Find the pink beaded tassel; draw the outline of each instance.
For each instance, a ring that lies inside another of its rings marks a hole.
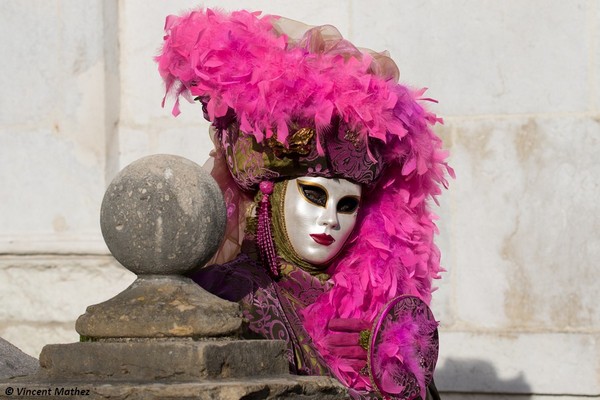
[[[277,277],[279,276],[279,269],[278,260],[273,239],[271,224],[271,211],[270,196],[273,192],[273,182],[267,181],[260,182],[259,188],[263,195],[258,207],[257,245],[261,259],[269,268],[272,276]]]

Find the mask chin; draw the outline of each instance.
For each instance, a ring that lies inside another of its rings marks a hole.
[[[361,186],[345,179],[340,179],[317,177],[302,177],[287,181],[283,202],[283,209],[286,235],[292,249],[301,260],[314,265],[322,266],[329,263],[341,251],[355,227],[362,190]]]

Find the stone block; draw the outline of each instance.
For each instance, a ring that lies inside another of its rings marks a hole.
[[[352,5],[350,1],[334,2],[324,2],[317,0],[309,0],[299,3],[294,0],[286,0],[275,2],[267,0],[254,0],[251,4],[247,4],[238,0],[229,0],[223,1],[215,0],[210,0],[203,4],[212,7],[223,7],[228,10],[232,11],[240,9],[258,10],[263,11],[263,14],[271,14],[278,15],[308,24],[316,26],[321,25],[333,25],[341,32],[344,37],[348,38],[352,31],[351,20]],[[364,5],[358,7],[364,7]]]
[[[51,380],[113,381],[132,381],[155,382],[225,379],[279,375],[288,373],[288,363],[284,356],[285,342],[281,341],[253,340],[218,340],[196,341],[181,339],[165,341],[149,340],[114,342],[87,342],[45,346],[40,355],[41,377]]]
[[[583,112],[588,110],[590,68],[588,60],[591,41],[589,25],[595,3],[582,0],[549,4],[542,0],[524,2],[516,0],[490,3],[484,2],[467,2],[458,6],[452,2],[376,0],[367,4],[359,0],[352,0],[352,39],[356,45],[381,50],[388,49],[400,68],[402,81],[420,87],[431,87],[430,96],[439,100],[441,104],[434,109],[444,116],[458,115],[545,113],[560,112]]]
[[[78,340],[79,336],[74,329],[76,318],[84,312],[87,305],[104,301],[127,287],[135,279],[134,275],[123,268],[111,256],[49,255],[27,256],[0,256],[0,331],[0,335],[30,355],[36,357],[47,343],[64,343]]]
[[[121,22],[120,28],[121,78],[121,87],[123,95],[121,101],[121,123],[131,127],[154,126],[161,120],[168,122],[162,126],[173,128],[191,124],[203,118],[201,108],[197,113],[191,112],[184,112],[177,118],[173,118],[171,111],[173,100],[169,98],[163,110],[161,106],[161,100],[164,95],[164,86],[158,72],[153,56],[157,54],[163,40],[165,17],[170,14],[176,14],[191,7],[189,2],[180,0],[167,3],[145,3],[137,0],[120,4]],[[184,110],[187,105],[184,99],[182,105]],[[138,10],[144,9],[143,16]],[[144,36],[138,33],[145,32]]]
[[[305,377],[285,375],[286,376],[259,377],[250,379],[195,382],[166,384],[162,383],[141,383],[137,382],[107,383],[74,382],[30,383],[19,381],[7,383],[0,382],[0,397],[9,386],[15,394],[24,389],[45,391],[51,395],[64,396],[66,392],[90,400],[103,400],[109,398],[113,400],[251,400],[289,399],[294,400],[335,400],[347,397],[346,390],[332,379],[327,377]]]
[[[208,134],[208,124],[204,119],[199,104],[189,104],[185,99],[181,99],[181,114],[175,119],[171,113],[174,101],[173,97],[168,97],[164,109],[159,105],[164,95],[164,87],[158,74],[156,64],[152,59],[152,55],[156,54],[162,43],[164,22],[167,15],[181,13],[199,5],[191,6],[189,2],[180,0],[166,3],[147,3],[137,0],[122,3],[120,11],[122,18],[120,41],[121,53],[121,88],[124,95],[122,99],[119,131],[120,149],[120,165],[124,166],[138,158],[153,153],[171,153],[181,155],[202,165],[213,147]],[[316,0],[305,2],[300,6],[292,0],[276,2],[258,1],[248,4],[237,1],[211,1],[204,2],[203,6],[233,11],[243,8],[262,10],[266,13],[278,14],[312,24],[335,24],[342,33],[347,35],[349,31],[349,7],[341,7],[336,3],[323,3]],[[139,11],[142,7],[145,11],[142,16]],[[140,31],[148,34],[139,35]]]
[[[592,42],[595,46],[592,50],[592,58],[593,62],[590,67],[592,71],[591,75],[593,80],[591,82],[589,89],[591,93],[591,110],[597,117],[600,113],[600,73],[597,72],[600,71],[600,7],[597,3],[593,3],[592,11],[589,13],[591,24],[594,28],[592,35]]]
[[[12,257],[26,257],[32,255],[37,255],[46,254],[48,259],[52,260],[54,256],[60,255],[66,257],[74,255],[97,256],[105,256],[109,254],[108,250],[102,239],[101,233],[97,230],[94,232],[64,232],[59,234],[47,231],[46,232],[28,233],[24,231],[18,232],[0,232],[0,253]],[[59,218],[56,220],[60,227],[66,221]]]
[[[600,326],[600,313],[595,266],[600,256],[600,243],[596,240],[600,218],[594,202],[600,182],[600,168],[595,155],[600,151],[599,122],[591,118],[548,118],[521,118],[507,119],[463,120],[451,122],[456,128],[450,148],[454,168],[458,177],[449,193],[452,218],[452,264],[454,329],[544,330],[558,332],[597,330]]]
[[[440,334],[440,356],[434,377],[438,388],[441,392],[497,394],[513,394],[528,395],[532,393],[561,396],[600,396],[600,379],[597,372],[600,368],[600,337],[596,334],[559,333],[495,332],[482,333],[470,332],[461,332],[442,330]]]
[[[74,323],[75,319],[84,312],[87,305],[104,301],[127,287],[135,279],[134,275],[123,268],[110,256],[5,256],[0,259],[0,320],[13,323],[28,322],[39,324]]]
[[[73,328],[74,320],[66,323],[41,322],[37,323],[17,322],[12,321],[6,325],[6,323],[0,324],[0,337],[2,337],[30,356],[38,358],[43,347],[49,343],[68,343],[80,340],[79,336]]]
[[[6,60],[0,82],[9,94],[0,98],[0,178],[3,183],[0,192],[4,207],[9,211],[0,215],[0,251],[10,253],[14,251],[32,253],[47,251],[51,253],[84,247],[76,240],[97,230],[97,213],[88,211],[99,208],[99,201],[104,188],[105,146],[105,102],[107,91],[105,85],[104,34],[104,1],[93,0],[86,4],[74,1],[64,1],[59,4],[29,4],[11,1],[2,3],[0,12],[3,17],[1,32],[7,39],[0,46],[4,54],[12,54]],[[23,238],[38,239],[27,244],[23,244]],[[85,251],[94,252],[97,245],[93,244]],[[76,243],[73,247],[68,246],[73,238]],[[20,242],[19,246],[13,246],[14,239]]]
[[[0,213],[1,241],[0,246],[9,250],[11,237],[29,235],[45,236],[49,239],[53,238],[68,239],[79,234],[85,236],[97,231],[97,217],[104,188],[103,162],[99,154],[91,158],[93,152],[102,152],[103,142],[89,143],[89,146],[76,144],[61,135],[62,127],[58,125],[54,128],[37,128],[25,131],[0,132],[0,155],[1,163],[0,176],[3,183],[0,187],[0,197],[6,210],[12,211]],[[27,250],[30,254],[40,250],[32,246]],[[101,138],[103,133],[93,130],[87,134],[96,134]]]
[[[210,152],[214,147],[209,135],[209,124],[203,119],[202,115],[195,115],[200,110],[196,109],[189,110],[188,114],[194,114],[195,121],[189,124],[179,123],[178,118],[173,118],[168,111],[164,112],[169,114],[170,120],[158,122],[149,127],[142,129],[130,127],[124,124],[119,127],[119,164],[121,168],[143,157],[153,154],[163,153],[170,154],[176,154],[189,159],[203,166],[208,158]],[[109,178],[114,178],[115,174]]]
[[[38,360],[26,354],[10,343],[0,337],[0,379],[4,379],[19,376],[23,376],[32,374],[38,370]]]
[[[157,148],[162,149],[162,152],[169,154],[176,154],[189,159],[203,166],[209,158],[209,154],[213,150],[214,146],[209,134],[210,124],[201,117],[198,113],[198,108],[190,110],[197,118],[193,126],[175,129],[165,128],[158,133],[156,140],[157,144]]]
[[[182,128],[185,124],[190,131],[203,119],[201,109],[197,104],[189,105],[182,99],[182,114],[175,119],[171,115],[173,99],[169,98],[163,111],[160,106],[160,100],[164,95],[164,89],[152,57],[162,45],[163,29],[166,16],[172,14],[179,14],[198,6],[182,0],[165,3],[160,2],[149,4],[139,0],[133,0],[123,4],[121,10],[123,24],[119,27],[122,31],[120,44],[121,48],[121,85],[125,95],[122,100],[121,120],[125,125],[138,126],[153,126],[160,121],[166,122],[163,126],[167,128]],[[250,4],[232,0],[222,1],[211,0],[201,3],[206,7],[232,11],[244,8],[263,11],[267,14],[277,14],[312,24],[334,24],[344,33],[349,32],[349,8],[335,3],[323,3],[316,0],[305,2],[300,6],[294,0],[288,0],[277,2],[255,1]],[[139,12],[142,7],[145,11],[142,16]],[[140,36],[138,32],[147,32]]]
[[[116,170],[114,176],[110,177],[111,182],[120,170],[131,163],[145,156],[156,153],[156,135],[151,133],[152,129],[131,128],[121,124],[118,129],[118,144],[119,152],[118,156],[119,160],[119,167],[117,172]]]
[[[9,95],[0,98],[0,124],[18,126],[25,124],[51,124],[54,118],[71,117],[78,106],[94,99],[95,93],[81,91],[77,88],[78,77],[100,62],[103,54],[102,1],[94,0],[85,4],[74,1],[66,1],[59,4],[44,3],[28,7],[21,2],[2,2],[3,23],[0,32],[4,37],[13,39],[1,41],[0,48],[3,54],[11,54],[4,63],[0,84]],[[100,68],[100,76],[96,76],[102,82],[102,72]],[[91,86],[96,82],[90,81]]]
[[[451,260],[451,253],[447,250],[450,245],[443,242],[446,240],[450,241],[450,237],[445,234],[444,227],[449,221],[445,221],[443,226],[440,229],[440,235],[436,241],[441,250],[442,258],[442,267],[447,271],[440,273],[441,279],[434,280],[432,284],[436,289],[432,296],[430,307],[437,321],[439,321],[441,327],[448,327],[453,326],[455,322],[454,305],[455,300],[453,291],[454,289],[454,265]]]
[[[439,234],[434,239],[441,252],[441,264],[445,271],[440,274],[441,279],[433,281],[433,286],[437,288],[433,295],[430,306],[435,317],[440,323],[441,328],[454,325],[454,298],[453,289],[455,265],[455,255],[456,245],[452,231],[454,224],[451,199],[450,195],[457,183],[455,180],[449,179],[450,188],[443,193],[438,198],[439,206],[434,202],[430,202],[431,211],[441,218],[435,222],[439,230]],[[448,125],[437,125],[435,128],[436,133],[441,137],[444,142],[450,142],[453,128]],[[449,143],[443,145],[449,148]]]
[[[241,332],[242,320],[239,304],[218,298],[218,297],[207,292],[190,279],[182,276],[155,276],[140,276],[131,286],[108,301],[88,307],[85,314],[79,317],[76,324],[76,330],[83,336],[94,338],[128,338],[199,337],[233,336]]]

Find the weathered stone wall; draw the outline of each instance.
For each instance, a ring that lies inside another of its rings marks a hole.
[[[207,1],[203,4],[231,9],[246,7],[287,16],[312,24],[331,23],[356,44],[379,50],[387,48],[400,67],[402,81],[431,88],[428,94],[441,102],[431,107],[447,121],[438,130],[451,152],[457,179],[442,199],[439,243],[446,269],[432,308],[442,323],[441,354],[437,375],[439,388],[457,393],[447,398],[485,398],[481,395],[467,396],[462,392],[522,393],[518,396],[496,395],[494,399],[571,399],[583,395],[600,395],[600,314],[596,264],[600,256],[600,218],[595,200],[600,191],[600,164],[594,158],[600,150],[600,3],[596,0],[468,1],[374,0],[318,1]],[[92,0],[48,1],[6,0],[0,3],[0,48],[4,57],[0,82],[3,93],[0,99],[0,335],[36,357],[44,343],[76,341],[73,322],[85,307],[118,293],[135,278],[112,261],[99,233],[99,209],[104,189],[118,170],[133,160],[152,153],[176,153],[203,164],[211,147],[199,106],[183,104],[178,119],[159,106],[164,92],[152,58],[161,43],[164,16],[195,6],[192,1]]]

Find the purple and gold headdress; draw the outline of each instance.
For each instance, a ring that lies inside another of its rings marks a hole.
[[[430,127],[441,120],[420,105],[424,92],[398,84],[398,68],[387,55],[359,49],[343,38],[333,26],[310,27],[279,17],[244,11],[227,13],[205,9],[167,18],[165,42],[157,61],[169,94],[177,97],[172,113],[179,114],[179,96],[202,101],[206,118],[215,126],[217,151],[240,190],[237,194],[260,189],[268,196],[271,182],[305,175],[344,178],[371,188],[365,196],[356,230],[346,249],[329,268],[334,284],[332,290],[302,311],[304,325],[322,355],[338,378],[347,385],[359,389],[371,388],[369,379],[329,351],[326,338],[329,333],[326,321],[335,318],[358,318],[372,322],[385,304],[400,294],[416,295],[428,303],[431,296],[431,281],[440,271],[439,252],[432,240],[436,229],[427,201],[440,193],[440,185],[446,185],[445,172],[453,173],[445,162],[447,154],[441,150],[441,142]],[[273,269],[272,251],[264,242],[262,252]]]

